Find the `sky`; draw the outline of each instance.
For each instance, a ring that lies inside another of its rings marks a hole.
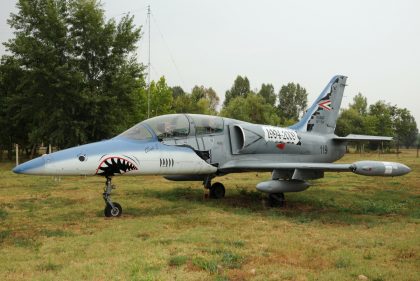
[[[420,0],[383,1],[375,0],[365,1],[357,0],[349,1],[331,0],[305,1],[301,0],[273,1],[263,0],[257,1],[235,0],[226,1],[162,0],[104,0],[103,5],[107,18],[120,19],[126,12],[134,15],[136,25],[147,27],[147,5],[151,7],[151,79],[155,80],[164,75],[170,86],[178,85],[188,92],[196,85],[212,87],[223,100],[225,92],[231,87],[237,75],[247,76],[253,89],[259,89],[262,83],[272,83],[277,93],[281,86],[290,82],[300,83],[309,93],[308,97],[309,105],[316,98],[331,78],[338,73],[348,76],[342,107],[346,107],[359,92],[366,96],[369,104],[382,100],[410,110],[420,127],[420,92],[419,88],[420,74]],[[3,42],[14,35],[6,23],[9,13],[15,11],[15,0],[1,0],[0,19],[0,41]],[[147,28],[143,28],[143,37],[138,44],[137,58],[147,65],[148,39]],[[0,56],[6,52],[1,45]]]

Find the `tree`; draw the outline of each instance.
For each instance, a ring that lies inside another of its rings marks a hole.
[[[186,113],[191,112],[192,103],[191,96],[187,93],[179,86],[175,86],[171,88],[172,92],[173,101],[171,110],[175,113]]]
[[[353,102],[349,107],[354,109],[357,113],[363,116],[367,115],[367,98],[365,97],[359,92],[353,99]]]
[[[302,87],[298,84],[292,83],[287,84],[282,86],[279,92],[279,97],[278,114],[282,123],[284,123],[288,120],[291,120],[293,122],[297,122],[301,114],[303,114],[306,109],[307,105],[307,93],[306,89]]]
[[[183,94],[185,95],[180,95],[173,99],[172,107],[172,111],[176,113],[191,113],[192,111],[192,106],[193,108],[191,97],[189,94]]]
[[[191,94],[185,93],[182,95],[177,95],[173,102],[172,110],[177,113],[187,113],[206,114],[213,115],[217,114],[217,106],[219,102],[219,98],[216,93],[211,87],[207,88],[203,86],[197,86],[197,85],[193,87]]]
[[[367,100],[360,92],[353,98],[353,102],[350,104],[348,109],[342,109],[338,118],[337,123],[336,130],[336,134],[340,136],[344,136],[350,134],[360,134],[377,135],[377,123],[378,121],[376,116],[372,115],[368,115]]]
[[[261,124],[265,124],[278,125],[279,119],[275,112],[275,108],[271,105],[265,102],[264,98],[262,96],[251,93],[245,96],[238,96],[234,98],[229,102],[227,106],[224,106],[221,112],[221,116],[237,119],[249,122]]]
[[[236,97],[242,97],[246,95],[251,92],[250,87],[250,83],[247,77],[243,77],[238,75],[233,84],[230,90],[226,91],[225,96],[224,106],[226,106],[230,101],[232,99]]]
[[[417,137],[416,141],[417,155],[417,159],[419,157],[420,143],[420,134],[418,134]]]
[[[144,88],[143,67],[135,58],[136,43],[140,38],[140,28],[135,28],[132,16],[125,16],[117,23],[113,20],[106,21],[99,2],[95,1],[75,0],[62,1],[58,0],[41,0],[37,1],[19,0],[17,4],[18,13],[11,15],[8,22],[15,31],[15,37],[4,44],[11,54],[2,57],[2,68],[5,76],[10,77],[14,71],[20,70],[15,89],[8,88],[6,108],[9,120],[14,120],[13,124],[30,124],[25,127],[15,127],[14,130],[23,130],[31,144],[46,142],[65,147],[109,137],[133,124],[142,114],[138,105],[142,100],[141,89]]]
[[[217,106],[219,105],[220,99],[215,90],[210,87],[206,89],[206,100],[208,101],[209,105],[209,109],[213,114],[217,114]]]
[[[375,130],[378,134],[385,136],[394,136],[395,132],[393,124],[393,113],[394,115],[395,108],[388,104],[383,101],[379,101],[369,106],[369,114],[370,116],[374,116],[376,117],[376,121]]]
[[[218,96],[214,90],[210,87],[211,88],[206,88],[203,86],[194,86],[193,90],[192,88],[191,96],[193,103],[198,103],[203,99],[207,101],[208,105],[208,112],[212,112],[210,113],[215,114],[217,113],[217,104],[218,106],[220,100]]]
[[[31,120],[26,120],[26,122],[22,122],[22,118],[19,117],[20,110],[20,105],[18,101],[16,101],[17,93],[20,93],[22,89],[19,88],[19,82],[24,72],[20,68],[16,60],[10,57],[3,57],[0,66],[0,143],[0,151],[7,149],[8,153],[8,157],[10,160],[12,156],[13,144],[16,143],[22,143],[20,144],[28,143],[28,136],[26,132],[32,125]],[[13,114],[15,112],[18,114]]]
[[[265,84],[263,83],[259,92],[258,91],[258,95],[262,96],[264,98],[265,102],[273,106],[275,106],[276,101],[277,97],[275,93],[274,88],[272,84]]]
[[[418,134],[418,130],[417,125],[415,119],[411,114],[409,110],[405,108],[404,109],[398,108],[395,110],[394,121],[393,120],[395,130],[395,134],[399,141],[407,148],[408,148],[415,143]]]
[[[350,109],[346,109],[342,110],[337,122],[335,133],[340,136],[345,136],[349,134],[364,134],[364,120],[362,116],[354,109],[352,108],[348,108]]]
[[[180,96],[185,96],[186,94],[184,90],[183,91],[182,87],[178,86],[175,86],[171,88],[172,92],[173,99],[175,99],[179,97]]]
[[[151,113],[150,111],[151,116],[156,116],[164,114],[172,113],[172,107],[173,97],[171,88],[167,85],[164,75],[157,82],[153,81],[150,84],[150,107]]]

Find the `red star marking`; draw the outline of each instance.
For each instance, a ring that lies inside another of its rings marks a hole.
[[[326,100],[324,101],[319,103],[319,106],[328,111],[332,109],[330,106],[331,104],[331,100]]]
[[[286,144],[284,143],[280,143],[276,145],[276,147],[282,150],[284,149]]]

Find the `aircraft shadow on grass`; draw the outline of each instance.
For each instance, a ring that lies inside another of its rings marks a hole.
[[[312,192],[289,194],[287,204],[281,208],[271,208],[266,197],[259,192],[240,189],[220,200],[208,199],[204,197],[204,191],[200,189],[195,189],[188,187],[180,187],[168,190],[143,190],[126,192],[125,195],[137,196],[164,200],[174,204],[157,208],[131,207],[125,210],[126,216],[135,216],[181,215],[189,213],[196,208],[203,207],[212,208],[250,217],[261,216],[288,220],[292,222],[301,223],[319,222],[329,224],[366,224],[372,226],[384,223],[381,219],[392,215],[412,217],[419,217],[417,213],[403,213],[407,207],[414,206],[417,199],[411,196],[406,191],[384,190],[378,191],[372,194],[344,193],[334,190],[312,190]]]

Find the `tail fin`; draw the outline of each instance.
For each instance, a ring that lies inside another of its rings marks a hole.
[[[346,76],[337,75],[333,77],[317,99],[307,111],[299,122],[289,127],[298,131],[303,131],[327,134],[334,133],[336,122],[341,104],[346,80]]]

